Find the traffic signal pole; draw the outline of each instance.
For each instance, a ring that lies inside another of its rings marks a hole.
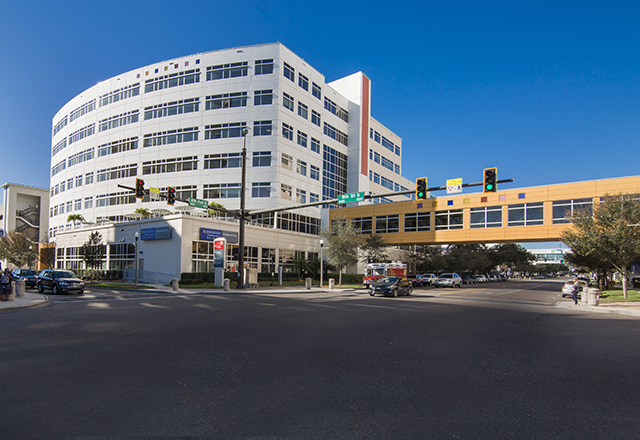
[[[248,132],[248,129],[244,128],[243,133],[244,141],[241,156],[241,183],[240,206],[240,210],[239,235],[238,239],[239,243],[238,255],[239,259],[239,272],[237,288],[244,289],[245,285],[244,260],[245,223],[245,218],[246,214],[245,210],[246,174],[246,140]]]

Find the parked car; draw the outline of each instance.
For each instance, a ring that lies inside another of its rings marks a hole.
[[[410,274],[412,275],[408,275],[407,278],[410,282],[411,281],[413,287],[420,286],[422,286],[422,276],[420,275],[416,275]]]
[[[476,275],[475,278],[478,283],[485,283],[489,281],[485,275]]]
[[[422,277],[422,282],[423,286],[428,285],[432,285],[436,278],[437,278],[435,274],[423,274]]]
[[[395,297],[402,294],[411,295],[413,288],[412,282],[406,278],[398,277],[383,277],[369,286],[369,294],[374,297],[376,293]]]
[[[12,278],[16,280],[20,280],[21,279],[25,281],[25,286],[28,287],[35,288],[37,285],[37,278],[38,274],[36,270],[30,269],[23,269],[15,268],[11,273]]]
[[[575,281],[572,279],[566,282],[563,286],[562,291],[562,297],[570,297],[572,296],[572,292]],[[588,287],[588,282],[585,280],[581,280],[579,278],[578,282],[582,285],[582,289]],[[578,293],[578,297],[581,297],[580,293]]]
[[[463,283],[466,284],[474,284],[477,282],[474,276],[470,275],[463,278]]]
[[[457,287],[455,286],[461,287],[463,281],[461,277],[456,273],[446,273],[441,275],[436,279],[434,283],[435,287]]]
[[[44,269],[38,276],[38,292],[43,293],[46,289],[50,289],[54,295],[62,293],[76,292],[81,295],[84,293],[85,286],[83,281],[76,276],[72,271],[59,269]]]

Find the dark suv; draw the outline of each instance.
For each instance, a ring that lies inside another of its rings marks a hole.
[[[76,292],[81,295],[84,293],[85,286],[83,281],[78,278],[74,273],[68,270],[58,269],[47,269],[40,272],[38,276],[38,292],[44,293],[45,289],[51,289],[54,295],[61,293]]]
[[[37,278],[38,274],[35,270],[31,269],[24,269],[16,268],[11,272],[11,276],[16,280],[20,280],[21,279],[25,281],[25,286],[28,287],[35,288],[37,284]]]

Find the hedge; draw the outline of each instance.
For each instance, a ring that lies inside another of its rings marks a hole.
[[[186,272],[181,274],[180,284],[188,285],[191,284],[201,284],[208,283],[213,284],[214,282],[215,272],[206,272],[196,273]],[[346,273],[341,275],[343,284],[362,284],[364,275],[362,274],[352,274]],[[299,274],[295,273],[283,273],[283,281],[296,281],[300,279]],[[258,274],[258,281],[271,281],[271,272],[263,272]],[[336,283],[339,282],[340,277],[340,273],[326,273],[323,278],[325,281],[331,278],[334,278]],[[224,272],[224,278],[229,278],[231,282],[235,282],[238,276],[237,272]],[[276,282],[278,279],[278,275],[276,272],[273,277]],[[317,274],[312,278],[319,280],[319,274]]]
[[[86,280],[118,280],[122,279],[123,275],[122,270],[107,270],[85,269],[75,269],[74,272],[79,278]]]

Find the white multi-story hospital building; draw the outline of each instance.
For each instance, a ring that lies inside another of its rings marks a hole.
[[[180,272],[208,270],[211,232],[230,236],[227,266],[237,265],[237,248],[233,249],[238,222],[177,210],[163,201],[137,200],[132,192],[117,185],[133,187],[137,177],[166,195],[167,187],[175,187],[178,199],[196,198],[219,202],[227,209],[240,208],[241,152],[245,140],[247,150],[246,207],[248,211],[283,207],[337,198],[339,194],[363,191],[372,195],[412,189],[414,184],[401,175],[402,139],[371,117],[371,81],[361,72],[327,83],[323,75],[280,43],[274,43],[199,53],[138,68],[109,79],[86,90],[66,103],[53,118],[49,215],[49,237],[57,243],[58,267],[82,268],[79,249],[93,230],[99,230],[106,246],[105,268],[130,267],[134,257],[129,245],[135,231],[142,235],[140,263],[148,270],[176,275]],[[258,270],[269,271],[273,265],[283,265],[294,256],[317,256],[322,207],[311,207],[263,215],[247,226],[245,262]],[[147,208],[155,217],[138,220],[131,216],[137,208]],[[171,233],[152,240],[150,231],[170,227]],[[87,223],[66,222],[70,214],[81,214]],[[388,201],[374,198],[372,203]]]

